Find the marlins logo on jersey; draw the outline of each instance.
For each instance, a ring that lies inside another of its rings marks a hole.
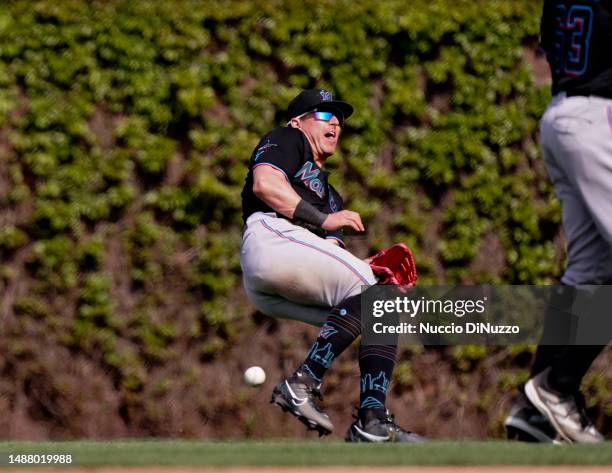
[[[299,178],[305,186],[312,191],[316,193],[319,198],[323,198],[325,191],[325,187],[322,181],[318,177],[320,173],[320,169],[313,169],[314,163],[310,161],[306,161],[302,166],[300,170],[296,173],[294,177]]]
[[[277,144],[271,142],[270,139],[266,139],[268,140],[256,150],[254,157],[254,161],[257,161],[262,154],[269,149],[278,146]]]

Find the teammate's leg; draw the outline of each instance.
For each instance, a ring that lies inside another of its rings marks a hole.
[[[563,224],[568,242],[568,265],[561,282],[570,286],[603,284],[610,279],[612,268],[612,201],[609,197],[612,193],[612,132],[609,127],[604,100],[587,97],[560,98],[543,117],[541,130],[545,162],[563,210]],[[566,441],[597,442],[603,439],[586,417],[579,389],[582,378],[603,347],[599,346],[539,346],[531,378],[525,386],[527,397],[551,422]],[[561,316],[558,321],[548,321],[549,325],[555,323],[564,324]]]
[[[572,97],[561,100],[551,112],[544,115],[541,128],[542,146],[545,164],[562,207],[562,221],[568,244],[568,263],[562,278],[563,283],[572,286],[588,284],[603,284],[612,279],[612,196],[612,125],[608,122],[606,110],[612,107],[612,100],[584,97]]]
[[[568,264],[561,281],[571,286],[607,284],[612,280],[612,197],[612,125],[609,121],[612,101],[593,97],[573,97],[561,99],[554,113],[545,115],[542,122],[542,140],[545,163],[558,197],[562,203],[563,226],[568,242]],[[603,346],[569,346],[544,349],[540,357],[536,356],[533,375],[547,365],[539,359],[546,358],[551,368],[549,379],[552,386],[566,392],[576,392],[584,375],[596,357],[603,350]],[[557,323],[563,323],[560,317]]]

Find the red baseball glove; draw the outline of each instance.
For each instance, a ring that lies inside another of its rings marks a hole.
[[[372,269],[380,284],[387,285],[396,285],[410,288],[416,284],[417,276],[417,271],[412,252],[404,243],[399,243],[387,248],[381,250],[371,257],[366,259]]]

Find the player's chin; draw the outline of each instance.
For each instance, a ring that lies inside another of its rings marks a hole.
[[[335,153],[337,146],[337,142],[329,143],[331,142],[327,142],[323,144],[323,150],[326,154],[331,155]]]

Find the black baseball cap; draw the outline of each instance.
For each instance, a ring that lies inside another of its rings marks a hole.
[[[340,112],[345,120],[353,113],[353,107],[346,102],[333,99],[333,94],[325,89],[306,89],[296,96],[290,103],[288,107],[288,120],[310,111],[319,110],[317,111],[335,110]]]

